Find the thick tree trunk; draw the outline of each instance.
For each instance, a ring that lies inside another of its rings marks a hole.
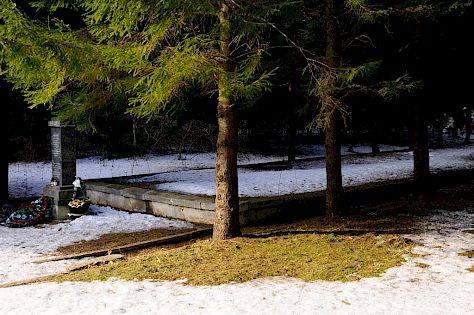
[[[230,82],[230,74],[236,69],[231,59],[231,53],[230,46],[231,42],[230,31],[230,23],[228,18],[229,8],[224,0],[221,4],[219,19],[221,27],[221,37],[220,48],[223,59],[222,65],[223,73],[220,74],[218,81],[219,96],[218,103],[218,131],[217,148],[216,171],[216,189],[215,210],[216,214],[213,232],[213,239],[217,240],[221,240],[235,237],[240,235],[239,218],[239,207],[237,165],[238,139],[238,125],[236,107],[233,101],[233,95]]]
[[[342,212],[343,204],[342,170],[341,169],[341,148],[339,139],[338,116],[338,111],[333,111],[330,115],[326,129],[325,139],[326,163],[327,188],[326,193],[326,216],[332,218],[340,216]]]
[[[470,140],[472,133],[472,108],[471,106],[467,106],[466,110],[465,119],[465,135],[464,144],[470,144],[471,140]]]
[[[414,120],[413,140],[414,162],[414,177],[415,187],[416,191],[420,192],[424,192],[429,191],[430,163],[429,165],[429,154],[427,134],[427,127],[424,109],[421,105],[416,105],[415,108]]]
[[[341,166],[341,148],[339,138],[339,113],[333,104],[326,104],[328,116],[325,139],[327,188],[326,193],[326,216],[333,218],[338,216],[342,213],[343,201],[342,171]],[[326,56],[328,65],[333,68],[338,66],[337,60],[339,59],[339,37],[337,21],[338,5],[338,0],[325,0],[326,38]]]

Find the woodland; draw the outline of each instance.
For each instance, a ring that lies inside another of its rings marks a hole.
[[[326,216],[333,219],[344,213],[344,192],[341,176],[341,144],[368,143],[377,154],[380,144],[409,146],[414,152],[414,180],[417,192],[422,193],[430,187],[429,147],[443,147],[443,135],[462,137],[467,145],[471,140],[473,105],[470,95],[473,67],[471,40],[474,36],[472,1],[449,1],[425,0],[402,1],[336,0],[271,1],[267,0],[176,0],[106,1],[48,0],[26,1],[0,0],[0,88],[3,104],[2,133],[4,149],[1,156],[0,190],[2,199],[8,199],[8,162],[48,159],[49,133],[47,121],[53,117],[76,126],[78,133],[78,151],[80,155],[124,156],[171,152],[216,151],[216,220],[213,239],[224,239],[239,236],[237,160],[237,152],[287,153],[289,162],[294,161],[300,144],[324,143],[326,151]]]

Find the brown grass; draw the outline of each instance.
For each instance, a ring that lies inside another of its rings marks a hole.
[[[430,267],[430,265],[425,263],[417,262],[416,265],[416,267],[420,268],[425,269]]]
[[[232,282],[243,282],[263,277],[282,276],[294,277],[306,280],[332,280],[351,281],[366,277],[380,276],[387,269],[400,264],[404,261],[403,256],[408,253],[413,245],[405,239],[388,231],[367,232],[368,228],[379,220],[370,223],[363,221],[346,219],[327,225],[325,220],[321,218],[264,227],[255,227],[242,229],[246,236],[225,241],[200,240],[180,246],[164,248],[152,248],[132,253],[123,261],[119,261],[100,266],[95,266],[66,275],[59,276],[47,279],[57,281],[80,281],[103,280],[113,277],[128,279],[144,279],[167,280],[187,279],[189,284],[200,285],[214,285]],[[407,224],[399,224],[397,228],[412,227],[412,221]]]
[[[474,250],[470,250],[463,252],[459,253],[460,256],[465,256],[469,258],[474,258]]]

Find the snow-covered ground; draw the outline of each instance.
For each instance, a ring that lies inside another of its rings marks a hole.
[[[414,250],[420,257],[409,258],[402,266],[390,269],[382,277],[366,279],[348,283],[315,281],[309,282],[285,278],[260,279],[241,284],[193,287],[180,282],[125,281],[112,279],[104,282],[82,283],[47,283],[0,288],[0,314],[248,314],[471,314],[474,307],[474,274],[465,269],[474,265],[474,261],[457,253],[474,249],[474,236],[461,231],[474,228],[474,209],[456,212],[439,211],[424,219],[424,230],[421,234],[405,236],[421,243]],[[72,262],[31,263],[43,254],[76,241],[95,238],[105,233],[148,229],[156,227],[187,228],[184,222],[161,219],[142,214],[130,214],[103,207],[92,206],[94,211],[101,212],[96,216],[82,217],[70,223],[15,229],[0,226],[0,284],[61,271]],[[163,172],[179,174],[173,171],[214,165],[214,154],[201,154],[185,160],[176,160],[176,156],[107,161],[88,159],[78,161],[78,175],[84,178],[95,178]],[[346,184],[410,174],[411,160],[409,153],[399,153],[383,158],[371,158],[350,157],[344,166]],[[43,186],[49,182],[51,172],[49,163],[10,164],[10,191],[17,196],[39,194]],[[474,167],[474,145],[459,149],[431,150],[431,164],[434,169],[465,169]],[[241,170],[240,186],[245,186],[244,176],[266,178],[263,182],[278,182],[304,183],[303,169],[294,169],[278,172]],[[310,188],[324,187],[324,176],[317,175],[318,167],[307,176],[317,177]],[[241,164],[281,159],[248,156]],[[268,185],[258,189],[270,194],[276,185]],[[416,262],[428,264],[428,268],[418,268]],[[212,170],[201,170],[182,173],[205,172],[212,174]],[[319,161],[318,168],[323,169],[323,164]]]
[[[170,282],[128,281],[113,279],[103,282],[81,283],[47,283],[0,288],[0,314],[472,314],[474,303],[472,296],[474,288],[474,273],[465,270],[474,264],[472,260],[457,253],[474,248],[474,236],[461,231],[473,227],[474,211],[447,212],[439,211],[425,219],[425,231],[419,234],[405,236],[423,244],[413,250],[421,256],[408,259],[402,266],[389,269],[381,278],[368,278],[349,283],[320,281],[306,282],[289,278],[264,278],[240,284],[195,287],[186,285],[181,281]],[[416,267],[418,262],[428,264],[427,268]]]
[[[290,169],[282,170],[264,170],[241,168],[238,173],[239,179],[239,196],[268,196],[324,190],[326,186],[325,160],[315,161],[300,163]],[[399,152],[386,155],[368,156],[361,157],[354,155],[348,156],[343,159],[343,185],[354,185],[388,179],[398,179],[412,176],[413,164],[413,152]],[[204,195],[215,195],[215,174],[213,169],[201,169],[176,172],[167,172],[135,179],[130,181],[158,181],[157,189],[162,190]],[[431,168],[433,172],[450,169],[465,169],[474,168],[474,146],[467,147],[432,150],[430,156]]]
[[[207,169],[215,167],[215,153],[199,153],[195,154],[183,155],[179,158],[177,154],[163,155],[158,156],[154,155],[150,155],[142,157],[126,158],[110,160],[97,157],[78,159],[76,165],[77,171],[77,175],[84,179],[91,179],[106,178],[147,174],[171,172],[179,172],[194,169]],[[11,197],[37,196],[41,194],[43,187],[49,183],[51,179],[51,162],[27,163],[21,163],[11,163],[9,166],[9,192]],[[266,156],[251,154],[240,154],[238,161],[239,165],[244,165],[285,160],[287,157],[279,156]],[[311,157],[324,156],[324,146],[320,145],[312,145],[308,146],[304,146],[305,155],[300,157]],[[341,147],[341,153],[345,155],[370,152],[370,147],[366,146],[355,146],[353,151],[349,151],[347,147]],[[404,149],[404,147],[398,147],[381,145],[381,151],[390,151]],[[209,173],[213,173],[212,169]]]
[[[152,155],[141,157],[116,159],[114,160],[104,159],[97,157],[78,159],[76,165],[76,169],[77,175],[84,179],[94,179],[136,175],[204,168],[212,168],[215,164],[215,153],[199,153],[197,154],[182,156],[180,160],[177,155]],[[52,171],[51,162],[25,163],[20,162],[9,164],[9,190],[10,196],[14,197],[37,196],[42,193],[43,187],[50,183]],[[239,164],[243,165],[251,163],[281,160],[282,157],[244,154],[239,156]]]
[[[137,158],[110,160],[104,160],[97,158],[78,159],[77,164],[77,174],[84,179],[93,179],[156,173],[160,173],[152,176],[145,176],[138,181],[159,181],[158,189],[192,194],[213,195],[215,191],[215,176],[213,167],[215,163],[215,153],[200,153],[179,160],[176,155],[152,156]],[[303,163],[286,170],[263,170],[244,168],[239,169],[239,195],[244,196],[267,196],[321,190],[325,188],[325,165],[323,160]],[[412,152],[402,152],[385,155],[360,157],[347,151],[347,147],[342,149],[348,156],[343,162],[343,177],[344,185],[354,185],[370,181],[402,178],[412,176],[413,160]],[[40,195],[44,186],[50,182],[51,176],[51,163],[12,163],[9,168],[10,181],[9,185],[10,195],[16,197]],[[464,169],[474,167],[474,145],[457,148],[430,150],[430,160],[432,171],[451,169]],[[239,165],[246,165],[250,164],[284,160],[284,157],[251,155],[242,155],[239,159]],[[367,147],[358,147],[354,151],[360,153],[367,151]],[[314,153],[320,153],[323,149],[319,146],[312,149]],[[395,147],[381,147],[387,151]]]
[[[101,235],[109,233],[144,231],[156,228],[168,228],[175,229],[192,227],[193,225],[187,222],[167,219],[148,215],[119,211],[106,207],[99,207],[92,204],[91,209],[97,215],[89,216],[83,216],[72,221],[53,225],[44,224],[36,227],[16,228],[10,228],[0,225],[0,284],[4,283],[24,280],[44,275],[53,274],[78,261],[76,260],[47,262],[40,265],[32,262],[39,259],[46,254],[56,251],[58,247],[71,244],[77,241],[97,239]]]

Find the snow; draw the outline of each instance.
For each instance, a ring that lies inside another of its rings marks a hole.
[[[157,155],[150,155],[139,157],[116,159],[105,159],[98,157],[85,158],[77,160],[76,167],[77,176],[83,179],[94,179],[171,172],[178,172],[193,169],[208,169],[209,174],[213,174],[213,170],[215,163],[215,153],[195,153],[197,154],[178,155],[174,154],[155,156]],[[44,186],[50,183],[52,171],[51,162],[44,162],[28,163],[18,162],[9,164],[9,192],[11,197],[37,196],[41,194]],[[244,165],[267,162],[282,161],[287,157],[279,156],[267,156],[252,154],[239,154],[238,165]],[[299,158],[307,157],[324,156],[324,146],[320,145],[312,145],[304,147],[305,154]],[[370,147],[364,146],[354,147],[354,152],[349,152],[348,148],[344,146],[341,150],[341,154],[349,154],[370,152]],[[398,150],[405,148],[399,147],[381,145],[381,151]]]
[[[233,283],[219,286],[189,286],[183,281],[165,282],[109,280],[102,282],[83,283],[77,282],[32,284],[0,289],[0,314],[224,314],[460,314],[472,314],[473,307],[474,273],[465,270],[474,265],[473,260],[457,254],[474,248],[474,235],[462,232],[474,227],[474,209],[454,212],[439,210],[423,218],[422,231],[416,234],[404,235],[420,244],[413,251],[421,255],[411,257],[401,266],[389,269],[382,277],[363,279],[348,283],[319,281],[309,282],[288,278],[264,278],[240,284]],[[158,227],[189,228],[187,223],[139,214],[131,214],[93,205],[96,216],[84,216],[73,221],[52,225],[15,229],[0,226],[0,283],[6,283],[61,271],[74,261],[37,264],[31,263],[60,246],[95,238],[105,233],[142,230]],[[84,159],[78,161],[78,175],[84,178],[96,178],[160,172],[179,187],[201,188],[192,185],[194,180],[210,189],[213,170],[196,170],[191,168],[208,168],[214,165],[214,154],[199,154],[182,161],[173,156],[114,160]],[[324,187],[323,162],[311,162],[316,168],[310,171],[300,168],[278,171],[259,171],[249,168],[240,170],[240,187],[251,186],[250,190],[271,194],[294,190],[301,185],[313,189]],[[345,182],[351,184],[372,180],[410,176],[412,164],[410,151],[371,158],[352,156],[345,159],[343,171]],[[50,182],[50,163],[17,163],[10,166],[10,190],[17,196],[39,194],[43,186]],[[432,170],[473,168],[474,145],[465,147],[431,151]],[[242,164],[281,159],[277,157],[248,157],[240,160]],[[417,268],[417,263],[427,263],[427,268]],[[260,178],[262,181],[252,182],[252,178]]]
[[[271,196],[295,193],[301,193],[326,189],[326,175],[325,164],[323,160],[300,163],[287,170],[264,170],[240,168],[238,172],[239,180],[239,195],[252,197],[261,196]],[[352,155],[344,158],[342,168],[344,185],[354,185],[382,180],[406,178],[412,176],[413,162],[413,152],[398,152],[385,155],[369,156],[361,156]],[[156,189],[190,194],[209,195],[215,195],[215,174],[213,169],[201,169],[176,172],[168,172],[134,179],[129,182],[150,181],[157,181],[161,183],[156,185]],[[430,154],[431,168],[433,172],[450,169],[468,169],[474,167],[474,146],[466,146],[468,147],[432,150]]]
[[[173,229],[190,228],[194,225],[187,222],[167,219],[150,215],[118,211],[108,207],[102,207],[91,205],[91,210],[97,215],[89,216],[83,216],[72,221],[51,225],[46,224],[38,227],[10,228],[0,225],[0,233],[1,237],[0,246],[0,284],[10,282],[24,280],[43,275],[52,274],[64,269],[69,265],[77,262],[77,260],[51,262],[40,264],[32,263],[32,261],[37,260],[43,255],[54,251],[61,246],[72,244],[76,241],[98,239],[101,235],[109,233],[145,231],[156,228],[169,228]]]
[[[474,211],[455,212],[439,211],[425,219],[424,231],[417,235],[405,235],[409,238],[421,243],[413,251],[424,255],[408,259],[402,266],[389,269],[382,277],[364,279],[350,283],[317,281],[309,282],[284,277],[258,279],[246,283],[196,287],[185,285],[184,281],[166,282],[109,280],[103,282],[81,283],[76,282],[35,284],[0,289],[0,314],[21,314],[25,313],[44,314],[319,314],[472,314],[474,303],[472,296],[474,285],[474,273],[465,270],[473,264],[467,257],[459,256],[459,252],[471,249],[474,245],[474,236],[461,231],[474,225]],[[418,268],[416,262],[429,264],[429,268]]]
[[[116,159],[114,160],[96,157],[77,159],[76,168],[77,175],[83,179],[91,179],[117,177],[163,172],[178,171],[200,168],[213,168],[215,164],[215,153],[200,153],[178,157],[178,155],[149,155],[142,157]],[[20,162],[9,164],[9,192],[12,197],[36,196],[41,194],[44,186],[50,183],[52,170],[51,162],[47,162],[27,163]],[[239,164],[243,165],[258,162],[267,162],[283,159],[280,157],[243,154],[239,156]]]

